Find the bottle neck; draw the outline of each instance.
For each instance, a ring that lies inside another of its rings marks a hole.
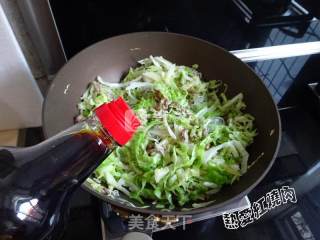
[[[106,129],[104,129],[102,125],[97,116],[93,113],[93,115],[85,121],[83,122],[83,126],[80,125],[80,126],[84,131],[88,130],[97,135],[100,139],[108,148],[112,149],[120,145],[117,144],[117,143],[108,132]]]

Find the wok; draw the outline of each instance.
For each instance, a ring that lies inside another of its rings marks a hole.
[[[179,65],[188,65],[197,64],[205,79],[214,79],[221,80],[228,85],[228,95],[232,96],[240,92],[244,94],[247,110],[256,118],[255,125],[258,130],[258,135],[248,150],[250,154],[249,164],[256,160],[256,162],[241,179],[230,186],[224,186],[219,193],[212,196],[215,201],[208,206],[187,211],[177,208],[169,212],[164,212],[151,206],[147,208],[141,208],[140,204],[129,199],[125,195],[116,196],[103,194],[94,189],[86,182],[82,186],[97,197],[118,207],[133,211],[151,214],[169,214],[173,215],[186,214],[194,214],[209,211],[216,211],[221,207],[243,197],[259,183],[269,170],[273,163],[279,146],[280,136],[280,120],[276,105],[267,89],[261,80],[247,65],[225,50],[211,43],[192,37],[178,34],[157,32],[142,32],[118,36],[99,42],[83,50],[69,61],[58,73],[48,90],[43,109],[43,125],[45,137],[50,137],[74,124],[74,118],[78,112],[76,107],[89,82],[99,75],[108,82],[119,82],[122,76],[127,72],[129,68],[136,65],[137,61],[150,55],[163,57]]]

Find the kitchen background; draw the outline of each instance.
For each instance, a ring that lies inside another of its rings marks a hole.
[[[164,31],[181,33],[199,37],[219,45],[236,54],[238,50],[276,46],[299,43],[320,42],[320,9],[318,0],[302,0],[297,3],[307,11],[299,10],[295,1],[274,1],[270,0],[252,1],[208,1],[171,1],[165,0],[160,2],[138,1],[72,0],[67,1],[59,0],[0,0],[0,109],[0,130],[9,130],[0,134],[0,145],[32,145],[43,140],[41,125],[41,106],[45,92],[57,71],[69,59],[84,48],[96,42],[109,37],[125,33],[139,31]],[[299,54],[304,56],[256,61],[248,63],[262,78],[278,105],[282,119],[283,133],[281,148],[276,163],[264,181],[250,194],[249,198],[255,200],[275,186],[285,183],[294,183],[299,197],[299,203],[286,209],[270,212],[263,219],[239,231],[227,231],[223,226],[221,218],[214,218],[189,225],[186,230],[164,231],[153,235],[155,239],[172,239],[182,237],[186,239],[211,239],[216,236],[233,239],[253,238],[258,239],[318,239],[320,234],[317,224],[320,220],[319,165],[320,154],[319,137],[320,133],[319,116],[319,100],[309,84],[319,82],[320,76],[319,66],[320,62],[319,54]],[[112,239],[107,237],[121,235],[126,229],[125,223],[112,214],[104,214],[105,206],[84,191],[78,190],[71,205],[70,218],[64,239]],[[298,212],[302,216],[299,221],[303,231],[289,219]],[[105,219],[103,231],[101,229],[101,219]],[[276,52],[271,49],[268,54],[272,57]],[[13,103],[12,107],[4,107],[7,102]],[[247,3],[251,10],[242,6],[243,2]],[[292,56],[299,55],[291,48]],[[306,53],[311,45],[304,45]],[[260,6],[268,6],[264,10]]]

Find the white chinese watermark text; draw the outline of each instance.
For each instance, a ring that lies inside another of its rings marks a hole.
[[[190,215],[181,215],[177,216],[173,215],[166,215],[160,216],[150,215],[146,217],[143,216],[139,214],[135,215],[136,214],[131,214],[128,218],[128,228],[131,232],[132,230],[149,231],[156,231],[168,229],[173,229],[174,231],[177,225],[181,226],[184,231],[186,227],[186,224],[188,224],[192,223],[192,216]]]
[[[228,213],[224,213],[222,217],[223,217],[224,226],[228,229],[237,229],[240,227],[244,227],[251,223],[255,220],[257,220],[266,213],[274,208],[287,203],[296,203],[297,200],[294,188],[287,186],[283,186],[279,189],[274,189],[269,192],[264,196],[260,198],[256,201],[252,203],[251,207],[237,212]]]

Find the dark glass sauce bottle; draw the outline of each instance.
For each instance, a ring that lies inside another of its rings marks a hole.
[[[49,139],[35,146],[24,148],[0,147],[0,240],[15,239],[35,240],[40,239],[52,239],[60,230],[71,194],[117,146],[122,145],[129,141],[139,124],[139,120],[133,115],[132,111],[121,98],[117,100],[103,105],[95,110],[95,114],[87,120],[79,123]]]

